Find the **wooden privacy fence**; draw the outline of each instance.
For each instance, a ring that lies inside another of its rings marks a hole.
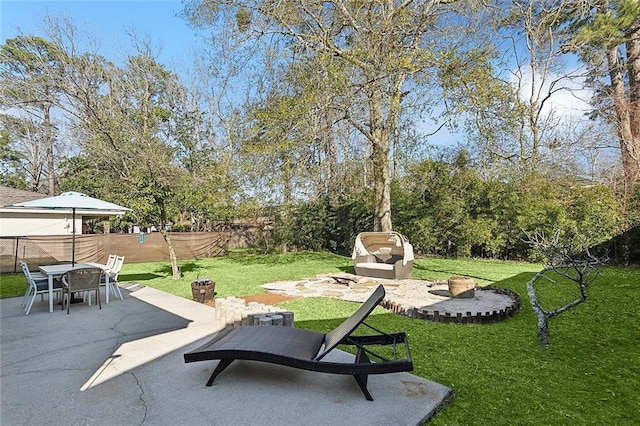
[[[158,261],[169,261],[169,256],[167,244],[160,233],[148,233],[144,234],[85,234],[76,236],[75,262],[94,262],[105,263],[110,253],[124,256],[127,263]],[[18,260],[24,260],[33,271],[40,265],[71,262],[72,254],[72,236],[31,236],[27,237],[0,237],[0,273],[19,272]],[[186,232],[184,233],[169,233],[179,259],[209,258],[223,256],[227,253],[230,232]]]

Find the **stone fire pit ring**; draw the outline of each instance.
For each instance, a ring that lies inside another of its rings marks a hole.
[[[467,323],[489,323],[504,320],[514,315],[520,310],[521,304],[519,295],[513,291],[491,286],[477,287],[473,298],[450,298],[447,283],[413,279],[401,280],[390,280],[358,276],[345,273],[321,275],[303,280],[275,282],[260,286],[271,293],[297,297],[330,297],[348,301],[361,302],[380,284],[384,285],[387,295],[380,305],[392,312],[427,321]]]

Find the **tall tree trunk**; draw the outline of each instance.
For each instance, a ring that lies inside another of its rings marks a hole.
[[[624,145],[623,159],[625,166],[625,174],[627,182],[633,185],[640,179],[640,31],[634,31],[626,45],[627,62],[629,82],[629,107],[631,138]],[[636,29],[639,26],[635,25]]]
[[[375,197],[374,216],[374,231],[392,231],[391,211],[390,188],[389,159],[389,135],[380,131],[374,134],[374,140],[372,143],[372,151],[371,156],[373,167],[373,176]]]
[[[368,95],[369,111],[369,125],[370,133],[369,137],[371,145],[371,157],[373,168],[374,193],[375,197],[374,203],[374,231],[392,231],[391,212],[390,189],[390,164],[389,160],[390,148],[390,127],[384,125],[382,106],[382,97],[383,89],[380,87],[374,87]]]
[[[286,223],[285,229],[290,229],[290,221],[292,220],[291,213],[291,207],[293,198],[292,195],[292,177],[291,162],[287,154],[282,154],[282,170],[283,192],[283,202],[281,219],[285,225]],[[290,241],[291,235],[289,235],[284,240],[280,248],[282,253],[288,253],[288,241]]]
[[[638,180],[640,171],[640,69],[640,42],[637,35],[627,43],[627,54],[630,92],[628,100],[626,94],[623,67],[619,58],[618,45],[610,45],[607,50],[607,58],[616,118],[617,129],[622,163],[626,182],[631,185],[635,184]]]
[[[156,203],[160,209],[160,214],[161,228],[160,232],[167,245],[168,250],[172,269],[172,278],[175,280],[179,280],[181,277],[181,273],[178,264],[178,259],[177,254],[171,240],[169,233],[167,229],[167,217],[164,199],[160,199],[159,197],[155,197]]]
[[[327,196],[332,203],[336,202],[338,193],[337,170],[337,154],[331,117],[329,112],[325,112],[323,116],[324,131],[322,132],[324,140],[325,160],[327,163]]]
[[[51,126],[50,112],[51,104],[47,102],[43,103],[44,123],[44,135],[47,153],[46,157],[47,159],[47,163],[48,193],[51,197],[55,195],[55,174],[54,151],[54,145]]]
[[[335,141],[334,127],[333,125],[335,117],[333,109],[326,107],[332,104],[332,97],[330,91],[323,94],[317,125],[319,129],[320,145],[324,152],[326,180],[323,188],[327,196],[331,203],[335,203],[338,195],[337,168],[337,151]],[[330,85],[328,67],[322,66],[322,83],[328,86]]]
[[[162,226],[161,233],[167,245],[171,263],[172,271],[172,278],[175,280],[179,280],[181,277],[181,273],[178,264],[178,260],[174,245],[173,245],[168,231],[165,226]]]

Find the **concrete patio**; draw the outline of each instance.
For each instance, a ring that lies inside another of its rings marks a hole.
[[[147,424],[152,425],[211,425],[306,424],[419,425],[430,417],[452,398],[452,389],[407,373],[398,373],[369,377],[369,388],[376,401],[367,401],[352,377],[309,372],[256,362],[236,362],[208,388],[205,384],[216,362],[184,363],[183,353],[194,348],[224,325],[216,317],[214,308],[149,288],[141,287],[124,292],[124,300],[117,299],[99,309],[85,304],[72,305],[70,316],[63,311],[48,312],[48,303],[36,302],[29,316],[24,316],[20,298],[0,299],[0,425],[72,424],[111,425]],[[350,360],[354,356],[336,350],[333,360]]]

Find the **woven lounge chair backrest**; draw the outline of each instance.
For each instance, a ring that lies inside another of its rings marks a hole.
[[[368,316],[383,299],[385,295],[385,291],[383,286],[379,285],[372,295],[362,304],[354,314],[333,330],[325,335],[324,344],[324,350],[314,358],[316,360],[320,360],[332,350],[339,345],[342,340],[350,335]]]
[[[99,289],[101,278],[103,271],[99,268],[84,268],[82,269],[77,269],[69,271],[63,276],[63,280],[69,288],[69,292],[75,292]]]
[[[391,232],[364,232],[359,234],[358,237],[363,245],[370,253],[378,250],[381,248],[392,248],[402,252],[402,246],[405,241],[406,237],[396,232],[389,231]]]

